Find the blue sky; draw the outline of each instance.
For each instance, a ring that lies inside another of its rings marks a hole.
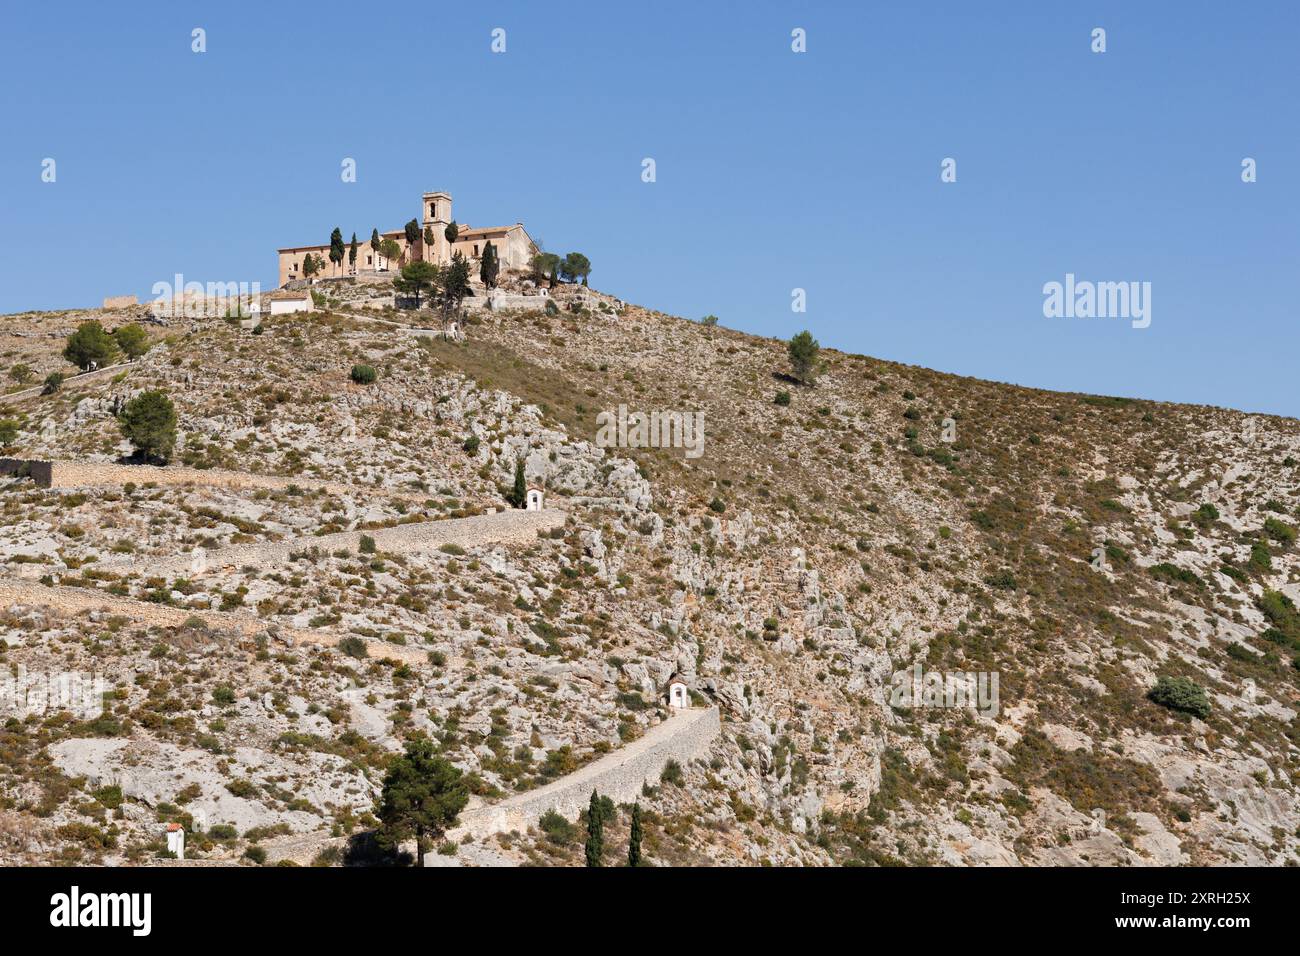
[[[0,312],[96,305],[105,294],[148,293],[179,271],[189,280],[276,283],[276,247],[327,241],[330,230],[394,229],[419,212],[421,191],[449,190],[458,221],[487,226],[520,220],[551,252],[583,251],[593,260],[592,285],[634,302],[693,318],[714,312],[728,327],[785,338],[806,326],[826,345],[957,373],[1041,387],[1192,402],[1300,416],[1296,371],[1300,321],[1300,71],[1295,68],[1300,6],[1290,2],[700,3],[165,3],[7,4],[0,42],[0,219],[11,248],[0,266]],[[1151,282],[1151,327],[1135,330],[1123,319],[1045,319],[1042,286],[1069,273],[1086,280]],[[957,183],[939,182],[944,157],[957,159]],[[1242,158],[1257,160],[1258,182],[1241,182]],[[207,30],[207,53],[190,52],[193,28]],[[1107,52],[1091,53],[1090,32],[1106,28]],[[807,30],[807,53],[792,53],[790,31]],[[358,182],[341,182],[343,158],[357,160]],[[493,28],[506,29],[506,53],[491,53]],[[57,182],[41,182],[41,161],[56,159]],[[807,312],[791,312],[793,288],[806,289]],[[657,182],[641,182],[643,158],[656,160]]]

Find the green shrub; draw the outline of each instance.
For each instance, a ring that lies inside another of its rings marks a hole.
[[[372,554],[376,553],[377,547],[375,539],[371,536],[367,535],[361,535],[359,542],[359,552],[363,554]]]
[[[1203,719],[1211,713],[1211,705],[1205,690],[1189,678],[1162,676],[1148,694],[1148,698],[1155,703],[1173,710],[1190,714]]]
[[[571,845],[575,840],[577,833],[577,827],[562,816],[553,810],[549,810],[539,818],[538,826],[552,844],[563,847]]]
[[[476,435],[471,435],[465,439],[462,445],[462,449],[467,453],[472,455],[476,453],[480,444],[480,440]]]
[[[1153,577],[1171,584],[1178,583],[1201,587],[1203,583],[1198,575],[1188,569],[1184,569],[1170,563],[1164,562],[1150,567],[1149,572]]]
[[[378,372],[374,367],[364,364],[359,364],[352,367],[350,375],[352,381],[358,384],[365,385],[371,384],[377,380],[378,376]]]
[[[249,798],[253,796],[257,793],[257,786],[247,779],[238,779],[226,784],[226,789],[234,796],[244,798]]]
[[[46,377],[43,384],[42,395],[51,395],[60,390],[65,380],[65,376],[59,372],[54,372]]]
[[[1292,544],[1296,540],[1297,532],[1294,527],[1278,519],[1270,517],[1264,521],[1263,531],[1266,535],[1284,546]]]
[[[791,395],[789,391],[781,390],[776,392],[774,399],[775,404],[782,407],[789,406],[791,402]]]
[[[365,642],[360,638],[353,636],[349,636],[341,639],[338,644],[338,648],[340,652],[348,656],[360,659],[368,657],[368,649]]]
[[[1017,582],[1011,571],[1006,568],[996,573],[985,578],[985,582],[988,586],[1004,590],[1015,590],[1017,587]]]
[[[119,785],[106,786],[94,791],[93,795],[100,804],[107,809],[117,809],[123,803],[123,795]]]
[[[1252,569],[1258,572],[1270,572],[1272,568],[1272,555],[1267,545],[1261,541],[1256,541],[1252,544],[1249,564]]]

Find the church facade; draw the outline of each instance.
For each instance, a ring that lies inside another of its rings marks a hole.
[[[371,230],[357,231],[357,260],[353,266],[346,258],[337,270],[328,260],[329,244],[279,248],[279,286],[304,277],[302,266],[307,255],[312,254],[325,262],[325,269],[316,274],[323,278],[364,274],[397,273],[402,264],[422,260],[445,266],[457,251],[474,263],[481,259],[486,246],[490,241],[495,249],[502,269],[525,269],[539,250],[520,222],[507,226],[473,228],[459,224],[455,243],[447,241],[446,230],[452,219],[452,196],[445,191],[424,192],[422,198],[421,237],[409,244],[404,229],[379,233],[381,240],[393,239],[402,251],[391,263],[371,247]],[[422,236],[426,230],[432,233],[433,242],[426,245]],[[351,232],[344,232],[344,243],[350,244]]]

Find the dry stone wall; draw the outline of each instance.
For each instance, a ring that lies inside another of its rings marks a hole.
[[[28,582],[0,581],[0,608],[19,606],[46,608],[55,615],[72,616],[97,611],[121,615],[143,625],[178,626],[193,618],[197,618],[217,630],[232,630],[249,637],[264,633],[273,625],[247,614],[189,610],[144,602],[85,589],[69,587],[50,587]],[[296,645],[307,644],[335,647],[345,635],[275,626],[275,633],[282,639]],[[417,648],[367,640],[368,653],[375,658],[390,658],[410,663],[427,661],[427,652]]]
[[[192,578],[209,572],[246,567],[260,568],[288,563],[293,555],[314,548],[327,552],[342,550],[357,553],[364,535],[372,538],[378,551],[393,554],[403,554],[427,551],[449,544],[467,548],[498,544],[519,544],[535,540],[538,534],[564,526],[567,513],[554,509],[537,512],[512,510],[487,515],[404,524],[397,527],[295,538],[286,541],[244,544],[192,554],[163,559],[150,559],[149,573],[165,576],[181,574]],[[100,563],[103,568],[139,564],[138,559]]]
[[[379,495],[407,500],[424,500],[429,495],[410,491],[357,485],[306,478],[265,475],[217,469],[198,469],[175,465],[163,467],[95,462],[25,459],[0,459],[0,475],[30,476],[42,487],[61,489],[109,486],[121,487],[128,483],[168,486],[200,486],[236,491],[249,490],[285,490],[292,487],[351,497]]]
[[[645,783],[656,784],[670,760],[683,764],[706,755],[720,734],[720,716],[716,707],[680,711],[650,730],[641,738],[559,780],[538,789],[514,796],[494,805],[472,807],[460,814],[458,827],[447,835],[454,841],[466,835],[478,838],[511,831],[524,832],[549,810],[569,819],[575,819],[588,804],[593,789],[617,803],[630,803],[640,798]]]

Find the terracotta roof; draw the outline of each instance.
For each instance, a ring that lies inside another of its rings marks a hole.
[[[457,242],[462,241],[467,237],[479,237],[490,234],[503,234],[515,228],[518,224],[507,226],[470,228],[460,228],[457,235]]]
[[[686,685],[687,681],[682,676],[679,672],[674,672],[667,681],[667,685],[671,687],[675,683]]]

